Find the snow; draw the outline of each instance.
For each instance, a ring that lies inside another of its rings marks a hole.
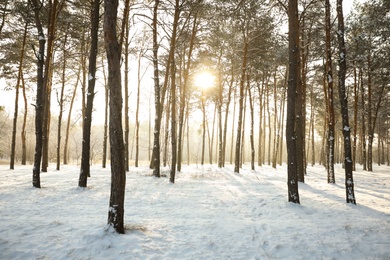
[[[220,170],[215,166],[183,165],[182,172],[177,172],[176,184],[169,184],[168,178],[155,178],[147,167],[131,168],[127,174],[125,206],[125,222],[126,234],[118,235],[107,224],[110,182],[110,167],[103,169],[99,166],[92,166],[87,188],[78,188],[79,166],[61,165],[61,171],[55,171],[55,165],[50,165],[48,173],[41,173],[41,190],[31,186],[32,166],[16,166],[16,170],[9,170],[7,165],[0,165],[0,259],[299,259],[390,259],[390,196],[389,192],[390,178],[390,166],[376,166],[373,172],[366,172],[358,165],[358,171],[354,173],[355,195],[358,205],[345,203],[344,170],[336,164],[336,184],[327,184],[326,170],[321,166],[308,167],[304,184],[299,182],[300,205],[287,202],[286,164],[276,170],[268,166],[259,167],[256,171],[250,171],[250,165],[244,165],[239,174],[233,172],[232,164]],[[162,173],[169,175],[169,168],[162,168]]]

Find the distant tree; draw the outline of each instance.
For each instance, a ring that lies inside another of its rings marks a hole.
[[[121,81],[120,58],[120,47],[117,36],[116,31],[118,0],[105,0],[104,27],[104,39],[106,47],[108,66],[108,85],[110,92],[109,132],[110,138],[111,162],[111,189],[108,216],[108,224],[114,228],[119,233],[124,233],[124,205],[126,178],[125,157],[122,122],[122,96]]]
[[[19,95],[19,91],[22,82],[23,72],[23,65],[25,53],[26,43],[27,37],[28,21],[25,22],[23,37],[22,35],[22,46],[20,52],[20,56],[18,72],[17,80],[15,90],[16,90],[15,95],[14,116],[13,120],[12,141],[11,146],[10,165],[10,169],[14,169],[15,155],[16,138],[17,126],[18,111]]]

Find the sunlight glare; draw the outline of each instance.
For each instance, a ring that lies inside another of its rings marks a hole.
[[[212,87],[214,85],[215,77],[211,74],[208,72],[202,72],[202,73],[195,75],[195,85],[201,88],[205,88],[204,89]]]

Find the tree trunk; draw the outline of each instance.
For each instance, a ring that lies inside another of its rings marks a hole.
[[[106,168],[107,155],[107,151],[108,127],[108,115],[109,95],[109,89],[107,83],[107,78],[105,70],[104,61],[102,57],[102,65],[104,82],[105,94],[105,103],[104,122],[103,139],[103,143],[102,162],[102,168]]]
[[[122,122],[122,96],[121,81],[120,58],[120,49],[116,33],[118,0],[105,0],[104,27],[104,38],[106,47],[108,66],[108,84],[110,91],[109,134],[110,136],[111,163],[111,190],[108,215],[108,224],[114,228],[119,233],[124,233],[124,204],[126,180],[126,173],[124,156],[125,156],[124,148]]]
[[[245,36],[244,39],[244,45],[242,61],[241,74],[240,84],[239,99],[239,110],[237,128],[236,144],[235,155],[235,161],[234,172],[239,173],[240,161],[242,149],[241,151],[241,134],[243,115],[243,109],[244,109],[243,105],[244,93],[245,83],[247,60],[247,56],[249,44],[248,40]]]
[[[193,25],[191,34],[191,38],[188,53],[187,60],[187,64],[184,70],[183,83],[180,90],[179,124],[178,139],[177,167],[177,171],[181,171],[182,158],[183,138],[184,116],[186,104],[187,87],[190,67],[191,65],[191,59],[197,31],[198,23],[197,21],[198,11],[195,11]]]
[[[344,38],[344,22],[342,4],[342,0],[337,0],[337,8],[338,30],[337,36],[338,40],[339,50],[339,57],[338,64],[339,62],[338,82],[339,96],[341,108],[342,122],[344,141],[344,153],[345,175],[346,197],[346,202],[349,203],[356,204],[354,192],[353,171],[352,155],[350,134],[350,130],[348,112],[348,102],[346,94],[345,84],[346,70],[346,50]]]
[[[96,66],[98,43],[99,12],[100,0],[94,0],[91,9],[92,14],[91,29],[91,43],[89,59],[88,80],[87,106],[86,108],[83,129],[82,155],[81,160],[81,166],[79,180],[79,187],[87,187],[87,179],[90,175],[90,146],[91,140],[90,140],[92,120],[93,104],[95,93],[95,82]]]
[[[254,109],[252,95],[251,93],[250,78],[248,74],[247,79],[247,89],[249,98],[250,112],[250,137],[251,155],[251,170],[255,171],[255,155],[254,136]]]
[[[125,167],[126,171],[129,171],[130,158],[129,145],[129,134],[130,130],[129,123],[129,78],[128,80],[129,72],[129,26],[127,21],[127,17],[123,22],[122,27],[123,31],[121,33],[121,39],[119,44],[120,51],[123,45],[123,37],[124,33],[126,36],[124,52],[124,114],[124,133],[125,155]],[[125,6],[124,17],[128,16],[128,7],[129,6]],[[125,0],[127,5],[129,1]]]
[[[45,47],[46,41],[41,22],[40,15],[40,4],[38,0],[29,0],[33,7],[35,22],[38,32],[39,50],[36,54],[37,60],[37,91],[35,108],[36,112],[35,119],[35,128],[36,140],[34,160],[33,175],[32,182],[33,186],[37,188],[41,188],[40,181],[40,170],[42,155],[42,135],[43,112],[45,104],[44,91],[45,86],[44,83],[44,67]]]
[[[365,94],[364,90],[363,77],[362,73],[360,74],[361,80],[360,79],[361,87],[361,112],[362,110],[361,117],[361,121],[362,129],[361,127],[362,135],[361,133],[362,153],[362,158],[363,170],[367,170],[367,165],[366,141],[366,131],[365,112],[366,114],[365,107]]]
[[[57,159],[56,170],[59,171],[60,169],[60,165],[61,143],[62,119],[63,115],[64,99],[64,94],[66,79],[65,77],[66,73],[66,57],[67,53],[66,52],[66,48],[68,33],[68,23],[67,25],[66,31],[65,33],[63,43],[63,59],[62,74],[61,78],[62,82],[61,88],[60,95],[57,99],[59,104],[59,112],[57,128],[57,147],[56,151],[57,155]]]
[[[17,81],[15,91],[16,89],[15,96],[14,115],[13,122],[12,139],[11,146],[10,165],[10,169],[14,169],[15,155],[16,138],[17,126],[18,109],[19,97],[19,90],[21,83],[23,75],[23,66],[25,50],[27,34],[27,30],[28,24],[27,21],[25,24],[21,49],[20,54],[19,64]],[[22,134],[22,138],[23,140],[23,136]]]
[[[26,92],[26,88],[24,78],[22,74],[22,90],[24,102],[24,112],[22,129],[21,133],[22,151],[22,158],[21,163],[22,165],[26,165],[27,157],[26,135],[26,126],[27,120],[28,106]]]
[[[225,165],[226,157],[226,152],[227,132],[227,126],[228,120],[229,110],[231,99],[231,95],[233,90],[234,76],[234,68],[232,63],[231,76],[228,93],[226,104],[225,113],[224,123],[223,134],[222,162],[222,167],[226,166]],[[234,126],[234,125],[233,125],[232,130],[233,132]]]
[[[287,182],[288,190],[288,202],[300,203],[298,189],[297,156],[295,137],[296,137],[295,122],[296,116],[295,112],[296,104],[295,106],[296,94],[296,89],[300,81],[300,61],[299,32],[298,9],[297,0],[289,0],[288,8],[289,30],[288,34],[289,44],[289,74],[287,98],[287,110],[286,133],[287,150],[288,164],[287,168],[288,172],[288,178]]]
[[[359,91],[358,85],[359,87],[358,82],[356,66],[356,62],[354,61],[353,73],[354,77],[354,90],[353,88],[354,96],[354,116],[353,135],[353,147],[352,151],[353,157],[352,156],[353,166],[353,171],[357,170],[356,169],[356,161],[357,155],[356,157],[357,145],[357,125],[358,105],[358,89]]]
[[[176,167],[177,157],[177,150],[176,119],[176,68],[174,52],[176,45],[177,29],[179,20],[180,10],[179,0],[175,0],[175,11],[174,16],[172,33],[170,47],[171,65],[170,63],[171,69],[171,98],[172,102],[171,113],[171,144],[172,152],[171,161],[170,178],[170,182],[173,183],[175,182]]]
[[[155,107],[154,136],[152,158],[152,163],[151,165],[153,169],[153,176],[160,177],[160,124],[161,120],[160,117],[162,113],[160,112],[161,108],[160,99],[161,97],[159,80],[158,57],[158,52],[159,44],[157,41],[157,26],[158,20],[157,20],[159,0],[155,0],[153,11],[153,19],[152,23],[153,37],[153,51],[154,83]]]
[[[43,136],[42,138],[43,142],[42,153],[42,171],[47,172],[48,163],[49,161],[48,154],[50,130],[51,114],[50,106],[51,102],[52,77],[53,71],[52,61],[54,57],[54,47],[55,43],[56,33],[57,18],[62,6],[63,2],[59,3],[58,0],[53,0],[53,2],[49,1],[49,13],[50,15],[48,25],[48,36],[46,56],[45,65],[44,78],[44,82],[45,86],[44,91],[45,103],[43,115]]]
[[[136,145],[135,143],[136,148],[135,163],[135,167],[138,167],[139,155],[139,128],[140,124],[139,119],[139,113],[140,95],[141,75],[140,71],[141,69],[141,56],[140,54],[138,58],[137,71],[137,97],[136,106],[135,125],[136,129],[135,130],[136,134],[135,132]]]
[[[330,5],[329,0],[325,0],[325,19],[326,29],[325,27],[326,33],[326,75],[328,90],[328,107],[329,111],[328,130],[328,148],[329,152],[328,161],[328,183],[335,183],[334,165],[335,155],[335,122],[334,113],[333,86],[332,63],[331,39],[330,32],[331,28],[330,13]]]
[[[66,132],[64,144],[63,161],[64,165],[68,164],[68,144],[70,128],[71,117],[73,108],[74,101],[76,96],[78,85],[80,77],[81,69],[81,65],[78,70],[74,88],[70,104],[67,120]]]
[[[276,75],[277,68],[275,68],[274,75],[274,87],[273,91],[274,101],[274,119],[273,126],[274,130],[273,143],[272,163],[272,167],[275,168],[276,168],[277,155],[277,141],[278,137],[277,133],[278,131],[277,126],[278,122],[277,103],[277,97],[276,88],[277,84]]]

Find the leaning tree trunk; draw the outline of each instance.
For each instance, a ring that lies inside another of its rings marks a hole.
[[[98,38],[99,16],[99,12],[100,0],[94,0],[92,8],[91,46],[90,50],[89,63],[87,103],[83,127],[83,134],[82,151],[81,166],[79,180],[79,187],[87,187],[87,179],[90,175],[90,140],[92,120],[93,104],[95,93],[95,85],[96,65],[98,45]]]
[[[354,192],[353,171],[352,153],[351,144],[349,119],[348,110],[348,102],[346,94],[345,84],[346,72],[346,50],[344,38],[344,22],[342,4],[342,0],[337,0],[337,9],[338,27],[338,31],[337,35],[339,48],[339,61],[338,84],[339,96],[341,108],[342,122],[344,141],[344,153],[345,175],[346,197],[346,202],[349,203],[356,204]]]
[[[334,96],[333,92],[334,90],[333,86],[332,63],[331,39],[330,32],[331,28],[330,13],[330,5],[329,0],[325,0],[325,8],[326,38],[326,75],[328,90],[328,107],[329,111],[328,132],[328,148],[329,152],[328,161],[328,183],[335,183],[334,163],[335,157],[335,129],[334,106],[334,102],[333,98]]]
[[[298,187],[296,143],[295,140],[296,135],[295,124],[295,107],[296,109],[295,101],[297,97],[296,92],[297,85],[300,84],[300,63],[299,32],[298,9],[298,5],[297,0],[289,0],[288,8],[289,28],[288,38],[289,40],[289,75],[287,95],[287,110],[286,135],[288,164],[287,168],[288,172],[287,184],[288,188],[288,201],[300,204]]]
[[[106,47],[108,66],[108,85],[110,92],[109,132],[110,138],[111,162],[111,189],[108,216],[108,224],[114,228],[119,233],[124,233],[124,205],[126,178],[124,143],[123,140],[122,115],[122,96],[121,81],[120,58],[120,53],[116,30],[117,16],[118,0],[105,0],[104,27],[104,39]]]
[[[32,182],[33,186],[37,188],[41,188],[40,181],[40,170],[42,155],[42,134],[43,112],[45,104],[44,91],[44,67],[45,47],[46,41],[41,22],[40,15],[40,4],[38,0],[30,0],[30,2],[33,6],[35,21],[38,32],[39,48],[37,55],[37,91],[35,108],[36,112],[35,119],[35,130],[36,140],[34,160],[33,175]]]

